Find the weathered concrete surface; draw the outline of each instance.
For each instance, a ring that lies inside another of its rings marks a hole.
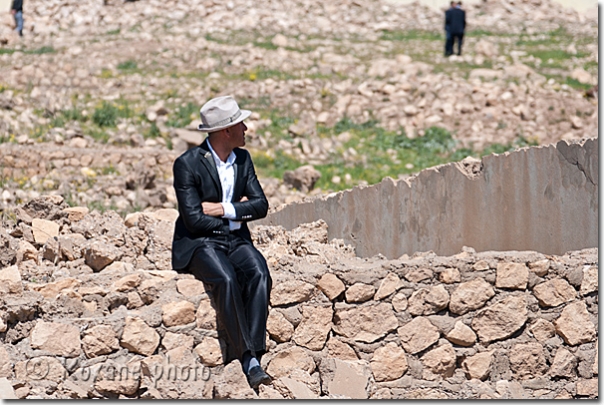
[[[289,230],[302,223],[323,219],[329,226],[329,238],[340,238],[356,247],[358,256],[369,256],[380,253],[389,258],[396,258],[403,254],[431,250],[440,255],[453,255],[465,245],[480,251],[532,250],[548,254],[561,254],[567,251],[598,246],[598,139],[594,138],[573,143],[561,141],[554,145],[527,148],[500,155],[491,155],[483,158],[481,172],[477,175],[468,174],[462,163],[452,163],[424,170],[412,178],[395,181],[389,178],[374,186],[360,187],[310,201],[291,204],[255,224],[280,225]]]

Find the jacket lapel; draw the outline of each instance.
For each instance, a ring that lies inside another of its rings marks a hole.
[[[222,200],[223,191],[215,163],[215,162],[207,144],[207,139],[199,146],[201,155],[200,159],[203,165],[205,166],[219,191],[219,195]]]
[[[235,161],[233,165],[234,173],[234,182],[233,199],[237,198],[241,195],[244,184],[244,179],[242,171],[243,167],[243,159],[239,153],[235,149],[236,157]]]

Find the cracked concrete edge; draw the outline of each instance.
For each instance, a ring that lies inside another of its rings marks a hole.
[[[529,147],[498,155],[485,156],[480,163],[480,170],[471,172],[472,161],[467,168],[460,162],[446,164],[426,169],[410,177],[397,180],[386,178],[379,184],[359,187],[289,205],[252,225],[280,225],[290,230],[302,223],[323,219],[329,226],[329,238],[339,238],[354,246],[359,256],[365,257],[381,253],[390,259],[420,251],[433,251],[439,255],[451,255],[459,252],[463,246],[470,246],[479,251],[533,250],[548,254],[562,254],[567,251],[598,246],[598,138],[591,138],[575,142],[563,141],[545,146]]]

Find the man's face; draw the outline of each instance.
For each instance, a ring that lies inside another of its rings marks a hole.
[[[228,128],[228,130],[231,142],[231,146],[234,148],[237,147],[241,147],[245,146],[245,131],[249,128],[242,122]]]

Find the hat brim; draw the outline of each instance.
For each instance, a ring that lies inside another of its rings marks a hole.
[[[199,131],[204,132],[213,132],[231,127],[243,121],[248,118],[251,114],[251,111],[241,109],[241,115],[235,120],[229,123],[222,126],[211,127],[203,124],[199,124],[198,129]]]

